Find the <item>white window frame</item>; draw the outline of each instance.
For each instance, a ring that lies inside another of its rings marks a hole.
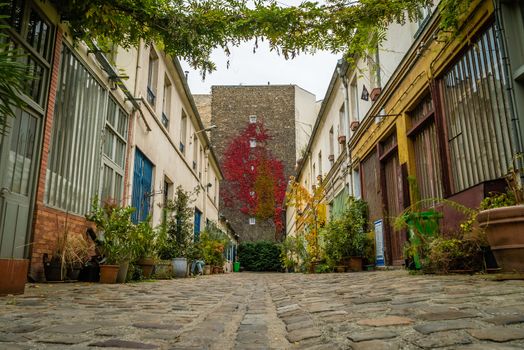
[[[254,217],[250,217],[249,220],[249,225],[256,225],[256,218]]]
[[[249,118],[249,123],[252,124],[256,124],[257,120],[257,116],[255,115],[250,115]]]

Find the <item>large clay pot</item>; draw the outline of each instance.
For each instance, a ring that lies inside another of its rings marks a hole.
[[[155,265],[154,266],[154,277],[158,279],[167,279],[171,278],[173,274],[172,271],[172,262],[163,260],[164,261],[160,261]]]
[[[29,263],[29,259],[0,259],[0,296],[4,296],[10,294],[24,294],[25,284],[27,280],[27,276]]]
[[[112,284],[116,283],[119,270],[120,266],[118,265],[100,265],[100,283]]]
[[[125,262],[120,263],[116,282],[119,283],[125,283],[126,281],[127,274],[129,267],[129,261],[125,261]]]
[[[494,254],[498,265],[504,272],[524,272],[524,205],[497,208],[481,211],[476,218],[480,227],[486,230],[487,239]]]
[[[154,259],[150,257],[147,257],[143,258],[138,261],[138,265],[140,265],[142,269],[142,271],[144,278],[150,278],[151,274],[152,274],[155,263]]]
[[[204,270],[203,268],[204,274],[205,275],[210,275],[211,273],[211,265],[204,265]]]
[[[348,268],[350,271],[357,272],[362,271],[362,257],[350,257],[349,262]]]
[[[185,258],[173,258],[172,261],[174,276],[177,278],[181,278],[186,277],[187,269],[188,268],[187,263],[187,259]]]

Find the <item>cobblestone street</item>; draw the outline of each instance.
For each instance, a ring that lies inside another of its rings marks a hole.
[[[368,273],[303,275],[299,274],[261,274],[247,273],[205,276],[197,278],[115,285],[87,284],[48,284],[28,285],[24,296],[0,298],[0,349],[91,349],[95,348],[182,349],[414,349],[441,347],[451,349],[505,349],[524,348],[524,281],[492,282],[477,276],[410,276],[405,270]]]

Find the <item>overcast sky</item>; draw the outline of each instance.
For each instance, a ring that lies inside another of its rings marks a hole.
[[[199,72],[191,69],[187,63],[182,62],[182,67],[189,72],[188,82],[193,94],[209,94],[211,85],[257,85],[276,84],[294,84],[314,94],[317,100],[323,99],[337,61],[338,56],[325,52],[319,52],[314,55],[301,55],[292,60],[286,60],[274,52],[270,52],[268,46],[259,42],[259,48],[253,54],[253,43],[246,43],[237,48],[232,48],[229,58],[230,65],[227,69],[227,57],[223,52],[218,50],[213,53],[212,58],[218,67],[214,73],[207,75],[203,82]]]

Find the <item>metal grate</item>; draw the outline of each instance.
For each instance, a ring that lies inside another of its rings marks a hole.
[[[444,110],[446,115],[453,191],[458,192],[485,181],[502,177],[507,172],[512,160],[512,150],[509,124],[510,118],[509,105],[503,67],[503,63],[493,24],[483,33],[463,55],[460,59],[446,74],[443,80]]]

